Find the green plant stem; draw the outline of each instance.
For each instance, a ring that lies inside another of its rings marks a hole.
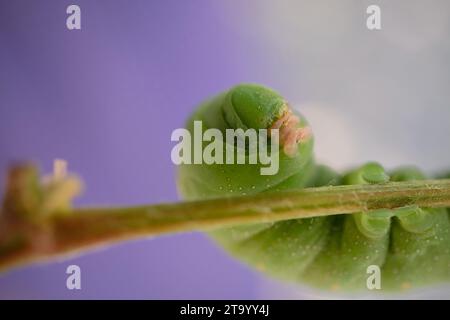
[[[223,227],[244,224],[273,222],[292,219],[305,218],[383,209],[392,209],[414,205],[422,207],[450,207],[450,179],[401,182],[371,185],[353,185],[310,188],[294,191],[274,193],[264,193],[256,195],[222,198],[207,200],[126,208],[78,209],[62,214],[55,214],[45,218],[37,224],[9,224],[0,234],[0,269],[47,259],[52,257],[76,252],[125,240],[154,236],[171,233],[194,231],[205,231]]]

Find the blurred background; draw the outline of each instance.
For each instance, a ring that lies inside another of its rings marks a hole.
[[[214,1],[200,0],[178,1],[73,0],[17,1],[0,0],[0,179],[4,180],[7,167],[15,161],[34,160],[44,172],[50,172],[54,158],[67,159],[70,170],[82,176],[87,188],[76,205],[135,205],[179,200],[175,184],[176,168],[170,160],[172,130],[180,127],[197,104],[206,98],[241,82],[257,82],[277,89],[311,122],[316,138],[316,155],[319,160],[340,169],[375,159],[390,168],[404,164],[414,164],[431,173],[450,167],[450,2],[417,0],[373,1],[349,0]],[[204,299],[303,298],[318,297],[305,290],[275,284],[230,258],[202,234],[193,233],[127,243],[65,261],[23,268],[0,275],[0,298],[51,298],[74,299],[83,298]],[[78,264],[82,271],[82,290],[66,290],[66,266]],[[371,3],[381,7],[381,30],[371,31],[366,28],[366,9]],[[67,30],[66,9],[71,3],[81,7],[81,30]]]

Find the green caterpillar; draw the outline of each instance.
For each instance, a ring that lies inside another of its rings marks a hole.
[[[261,271],[283,280],[306,284],[318,288],[338,290],[367,290],[368,268],[374,265],[381,269],[381,289],[386,290],[400,290],[450,281],[450,225],[448,212],[444,209],[423,209],[416,207],[407,207],[396,210],[382,210],[371,213],[346,214],[334,216],[291,220],[273,223],[264,223],[220,229],[209,234],[232,255]],[[308,124],[304,118],[290,109],[285,100],[276,91],[257,85],[243,83],[201,104],[188,121],[187,128],[192,134],[194,121],[202,121],[204,128],[216,128],[223,132],[227,129],[267,129],[280,128],[279,157],[280,168],[277,174],[270,176],[260,175],[260,165],[243,164],[183,164],[179,166],[178,188],[185,199],[200,199],[220,196],[257,193],[328,185],[351,184],[367,184],[424,179],[424,175],[418,169],[407,167],[388,173],[378,163],[369,163],[342,175],[325,166],[316,164],[313,155],[313,137],[308,134]]]

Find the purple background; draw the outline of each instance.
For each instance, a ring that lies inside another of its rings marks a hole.
[[[50,172],[54,158],[67,159],[70,170],[82,176],[86,186],[84,194],[76,201],[76,205],[135,205],[179,200],[175,185],[175,168],[170,159],[172,130],[182,126],[196,105],[207,97],[240,82],[259,82],[277,89],[308,118],[314,130],[317,159],[340,169],[369,160],[378,160],[389,168],[403,164],[417,165],[430,172],[449,167],[450,102],[450,2],[446,0],[376,0],[229,0],[149,1],[101,0],[0,0],[0,180],[4,179],[7,166],[17,160],[34,160],[44,172]],[[0,275],[0,298],[187,298],[319,298],[324,296],[293,287],[278,286],[230,258],[204,235],[193,233],[128,243],[61,262],[24,268]],[[368,31],[365,23],[367,6],[376,3],[382,8],[382,31]],[[66,27],[66,7],[74,2],[82,9],[82,30],[69,31]],[[70,264],[80,265],[82,272],[82,290],[67,291],[65,269]],[[439,295],[449,297],[448,285]]]
[[[0,6],[0,167],[3,180],[6,167],[15,160],[32,159],[46,172],[50,171],[53,159],[59,157],[69,161],[69,169],[81,175],[87,187],[77,205],[128,205],[178,200],[174,175],[176,170],[170,159],[170,151],[173,146],[170,136],[173,129],[181,127],[194,106],[206,97],[242,81],[268,82],[269,77],[265,70],[259,70],[265,56],[252,39],[242,38],[224,24],[224,19],[240,19],[221,15],[221,3],[213,1],[75,1],[82,9],[82,31],[68,31],[65,26],[66,8],[71,1],[1,1]],[[126,244],[59,263],[29,267],[0,276],[0,298],[250,298],[255,296],[255,274],[230,259],[201,234],[186,234]],[[65,268],[70,264],[80,265],[82,272],[82,291],[70,291],[65,288]]]

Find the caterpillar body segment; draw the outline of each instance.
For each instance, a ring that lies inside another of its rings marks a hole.
[[[446,209],[430,209],[414,207],[406,207],[396,210],[386,209],[373,212],[363,212],[333,216],[299,219],[278,222],[236,226],[217,230],[210,233],[211,237],[233,256],[262,272],[283,280],[305,284],[315,287],[333,290],[367,290],[368,271],[374,266],[381,271],[381,290],[401,290],[450,281],[450,230],[449,215]],[[282,97],[270,89],[256,85],[242,84],[224,92],[200,105],[188,122],[187,127],[192,133],[194,121],[201,121],[205,128],[215,128],[225,133],[226,129],[280,129],[280,138],[278,149],[280,161],[278,174],[270,176],[260,175],[260,164],[184,164],[179,167],[178,184],[181,193],[185,199],[201,199],[220,196],[261,193],[329,185],[354,184],[372,184],[423,179],[424,175],[417,169],[409,167],[401,168],[389,173],[378,163],[368,163],[342,175],[325,166],[316,164],[313,154],[313,141],[307,121],[299,114],[292,110]]]

